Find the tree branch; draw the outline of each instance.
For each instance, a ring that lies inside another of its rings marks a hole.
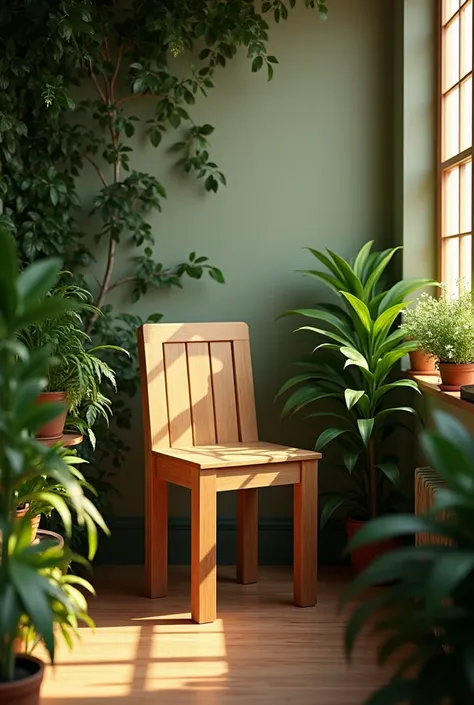
[[[92,80],[101,99],[105,104],[107,104],[107,100],[105,95],[99,84],[97,77],[94,72],[92,66],[92,62],[89,62],[89,69],[91,77]]]
[[[109,290],[110,281],[114,267],[115,257],[116,242],[110,234],[106,270],[99,294],[95,303],[97,309],[101,310],[105,299],[110,289]],[[86,332],[90,334],[92,331],[99,314],[99,312],[95,312],[91,318]]]
[[[109,292],[113,290],[115,288],[122,285],[136,281],[136,277],[132,275],[131,275],[118,280],[109,286],[108,290]]]
[[[100,168],[96,163],[90,156],[86,154],[84,157],[93,167],[96,171],[101,181],[104,186],[108,186],[108,183],[106,179],[104,174]]]
[[[121,44],[119,49],[118,56],[114,73],[111,82],[111,91],[114,92],[115,90],[115,86],[116,82],[119,72],[121,64],[123,53],[125,48],[123,44]]]
[[[164,94],[144,93],[138,93],[136,94],[131,94],[127,96],[116,101],[116,105],[121,105],[135,99],[146,98],[152,97],[158,99],[166,97]]]

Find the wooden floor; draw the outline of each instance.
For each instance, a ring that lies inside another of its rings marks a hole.
[[[56,667],[48,670],[43,688],[42,705],[103,705],[109,703],[120,705],[301,705],[360,705],[383,677],[375,664],[373,644],[366,638],[362,639],[352,665],[345,664],[342,648],[344,617],[338,613],[338,598],[349,576],[346,572],[321,572],[318,607],[301,609],[291,605],[292,589],[291,570],[283,568],[261,568],[259,585],[241,586],[232,581],[232,568],[219,570],[218,599],[218,619],[214,624],[196,625],[189,618],[189,570],[177,568],[170,570],[170,593],[166,599],[152,600],[142,597],[143,576],[141,567],[101,568],[94,579],[98,594],[90,609],[96,624],[95,633],[83,628],[81,642],[72,654],[64,647],[59,650]]]

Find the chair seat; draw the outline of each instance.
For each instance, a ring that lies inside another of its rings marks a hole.
[[[300,462],[321,459],[321,453],[259,441],[248,443],[238,443],[204,446],[165,448],[154,450],[153,454],[157,457],[162,456],[174,459],[201,470],[218,469],[259,465],[265,465],[275,463]]]

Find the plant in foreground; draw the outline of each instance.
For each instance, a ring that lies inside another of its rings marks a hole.
[[[351,264],[330,250],[326,254],[310,248],[312,254],[328,271],[308,270],[304,274],[321,281],[337,293],[339,303],[320,303],[315,308],[291,311],[284,315],[299,315],[318,322],[318,326],[306,325],[298,329],[313,332],[318,340],[312,355],[298,364],[303,370],[284,384],[279,394],[291,390],[282,413],[297,412],[320,401],[327,409],[309,413],[310,418],[336,419],[337,425],[326,428],[316,440],[315,449],[320,451],[336,439],[343,451],[343,466],[353,486],[349,491],[331,495],[322,511],[321,522],[323,526],[334,512],[344,505],[349,515],[355,519],[366,520],[390,509],[397,500],[400,475],[397,458],[384,452],[384,437],[394,424],[392,417],[398,414],[417,414],[412,406],[393,406],[391,399],[396,392],[404,391],[419,392],[416,383],[409,379],[392,379],[401,358],[416,347],[416,343],[404,341],[405,333],[397,329],[396,320],[407,305],[405,297],[419,288],[434,283],[428,279],[401,280],[387,290],[382,284],[382,277],[398,248],[377,252],[371,252],[373,242],[367,242]],[[386,493],[386,482],[394,489]]]
[[[474,701],[474,604],[472,599],[474,584],[474,437],[457,420],[438,410],[435,414],[435,429],[422,435],[421,444],[429,462],[445,481],[447,488],[438,490],[434,509],[424,516],[403,515],[380,517],[372,521],[357,534],[350,548],[356,549],[374,542],[422,533],[443,539],[448,545],[435,544],[409,545],[382,556],[354,581],[346,595],[347,599],[365,592],[363,601],[355,608],[347,624],[345,642],[347,654],[352,654],[361,629],[369,625],[379,642],[378,659],[381,665],[396,655],[397,663],[393,677],[366,702],[371,705],[394,705],[399,702],[414,705],[467,705]],[[366,588],[382,583],[387,585],[367,598]],[[447,518],[439,519],[441,511]]]
[[[107,530],[100,514],[85,495],[78,479],[57,448],[39,443],[33,436],[35,430],[58,413],[57,404],[38,405],[37,400],[45,384],[49,366],[49,356],[47,348],[31,352],[18,340],[18,334],[24,327],[47,319],[71,308],[72,302],[60,298],[48,297],[47,293],[56,282],[60,269],[60,261],[43,260],[32,265],[20,274],[13,240],[8,232],[0,229],[0,393],[0,701],[8,701],[10,684],[15,678],[22,682],[15,684],[16,692],[33,680],[39,689],[42,671],[41,662],[16,655],[18,640],[26,623],[44,643],[50,657],[54,661],[56,633],[53,626],[65,620],[74,628],[76,618],[84,618],[88,606],[78,602],[80,592],[74,593],[75,600],[70,599],[73,580],[62,581],[57,576],[71,560],[70,552],[48,543],[32,544],[29,516],[17,521],[15,514],[19,486],[41,474],[63,486],[68,494],[69,504],[58,494],[50,501],[60,514],[67,531],[71,529],[71,506],[79,523],[87,527],[89,539],[89,557],[93,558],[97,543],[97,525]],[[33,490],[28,497],[32,503],[38,499]]]

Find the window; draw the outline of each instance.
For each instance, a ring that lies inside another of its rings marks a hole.
[[[458,280],[464,280],[471,287],[473,263],[472,257],[473,188],[472,184],[473,130],[473,39],[474,35],[473,0],[440,0],[440,20],[439,123],[440,131],[438,163],[439,183],[439,219],[441,278],[447,284],[449,295],[458,294]]]

